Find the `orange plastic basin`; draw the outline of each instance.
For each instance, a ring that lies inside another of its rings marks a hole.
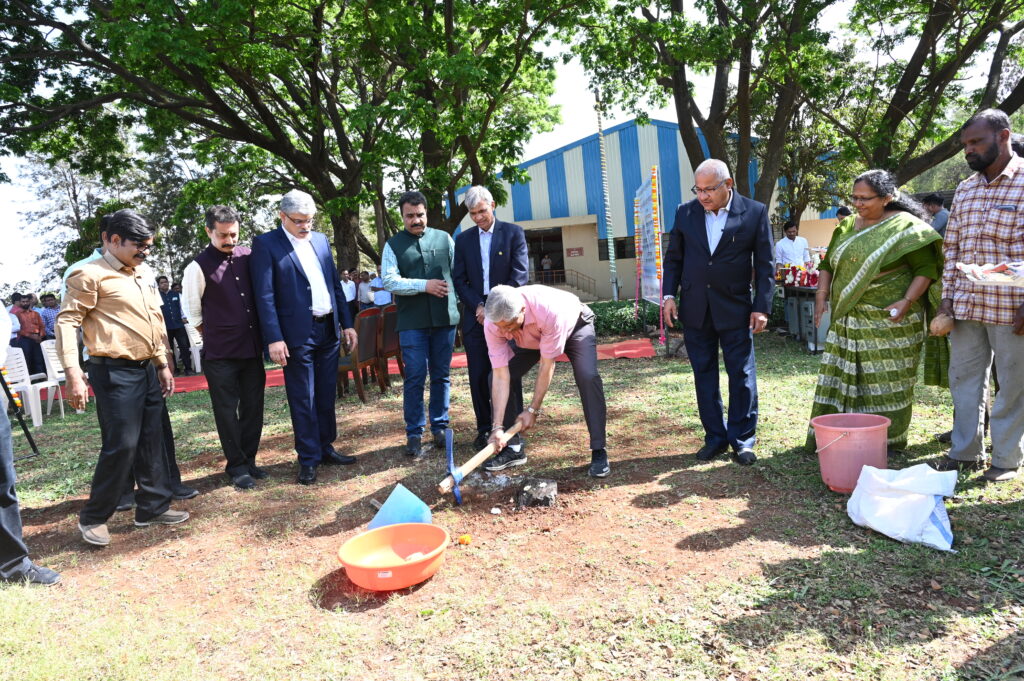
[[[375,591],[387,591],[405,588],[419,583],[431,577],[441,565],[450,540],[447,531],[440,526],[422,523],[403,523],[379,527],[362,533],[347,540],[339,550],[338,557],[350,580],[358,586]]]

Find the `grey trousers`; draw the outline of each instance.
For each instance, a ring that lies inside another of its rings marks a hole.
[[[950,457],[962,461],[977,461],[984,458],[984,420],[993,360],[999,376],[999,388],[991,408],[992,465],[1001,468],[1018,468],[1024,460],[1024,361],[1024,336],[1014,335],[1012,326],[986,324],[970,321],[957,321],[950,337],[951,349],[949,380],[954,406],[954,419]]]

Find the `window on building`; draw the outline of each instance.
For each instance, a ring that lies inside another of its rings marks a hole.
[[[631,259],[636,257],[634,236],[628,237],[619,237],[614,240],[615,248],[615,255],[616,259]],[[608,260],[608,239],[598,239],[599,260],[604,261]]]

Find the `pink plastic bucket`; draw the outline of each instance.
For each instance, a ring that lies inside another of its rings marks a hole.
[[[863,466],[868,465],[883,469],[887,467],[887,450],[888,428],[891,423],[890,419],[879,415],[852,413],[821,415],[810,420],[814,431],[822,479],[831,490],[841,493],[851,493],[855,487]]]

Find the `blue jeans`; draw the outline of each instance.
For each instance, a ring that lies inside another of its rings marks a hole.
[[[407,437],[422,437],[425,425],[424,400],[424,387],[428,368],[430,376],[430,394],[429,407],[431,432],[444,431],[449,425],[450,369],[456,327],[452,325],[400,331],[399,337],[406,374],[403,387],[404,409]]]

